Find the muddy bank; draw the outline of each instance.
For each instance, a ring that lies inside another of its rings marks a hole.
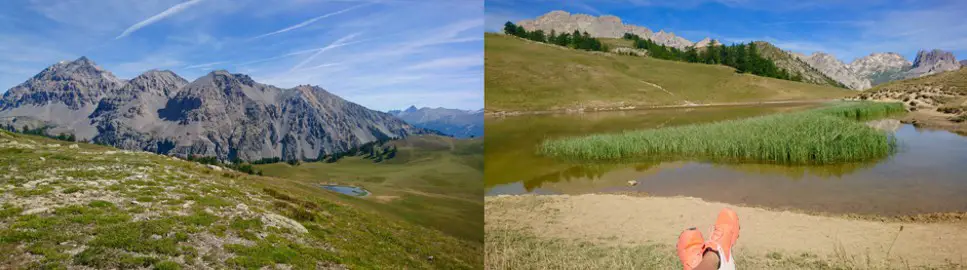
[[[900,120],[904,123],[909,123],[919,128],[942,130],[953,132],[962,135],[967,136],[967,121],[958,123],[950,120],[952,118],[957,116],[953,114],[949,114],[933,111],[921,110],[923,111],[914,111],[909,113]]]
[[[967,246],[961,244],[967,241],[967,223],[955,217],[949,221],[926,223],[919,221],[877,221],[852,218],[815,215],[707,202],[700,199],[683,197],[637,197],[621,195],[589,194],[588,195],[500,196],[486,198],[486,230],[520,229],[544,239],[566,239],[607,245],[628,246],[663,244],[673,253],[673,247],[679,233],[685,228],[696,227],[707,234],[717,212],[724,207],[731,207],[738,212],[742,229],[736,251],[751,256],[766,256],[773,253],[792,254],[813,254],[830,260],[847,258],[882,263],[886,265],[923,266],[941,263],[967,264]]]

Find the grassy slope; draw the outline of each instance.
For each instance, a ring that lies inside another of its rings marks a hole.
[[[889,82],[878,85],[870,89],[865,90],[861,96],[872,97],[889,97],[907,102],[911,100],[922,100],[937,106],[964,106],[965,100],[967,96],[967,68],[959,69],[961,70],[945,72],[923,77]],[[907,97],[909,100],[902,100]]]
[[[717,103],[780,100],[838,98],[851,94],[849,90],[734,73],[734,69],[725,66],[699,64],[571,50],[545,44],[540,44],[498,34],[485,34],[485,67],[486,109],[490,111],[525,111],[579,108],[612,108],[624,106],[678,105],[689,103]],[[659,89],[651,84],[659,85],[666,90]]]
[[[60,141],[0,131],[0,268],[61,268],[81,265],[96,268],[256,268],[281,264],[300,269],[314,269],[331,267],[368,268],[479,268],[482,263],[481,244],[455,238],[435,230],[390,218],[361,205],[302,182],[270,177],[256,177],[224,170],[218,171],[199,164],[148,153],[122,151],[112,148],[87,144],[74,145]]]
[[[372,192],[371,196],[363,198],[345,198],[385,214],[436,229],[472,242],[482,243],[483,239],[483,143],[482,139],[462,140],[438,136],[414,136],[401,141],[394,141],[399,151],[396,157],[382,163],[374,163],[370,160],[354,157],[343,159],[335,163],[305,163],[294,167],[284,163],[258,165],[265,175],[290,179],[311,185],[322,183],[335,183],[360,186]]]
[[[634,42],[630,40],[623,39],[617,38],[599,38],[602,43],[606,45],[610,48],[612,49],[617,48],[634,48]]]
[[[827,76],[803,61],[783,50],[767,42],[761,41],[755,41],[760,54],[767,59],[771,60],[779,67],[788,70],[792,74],[800,74],[805,82],[836,87],[845,88],[842,84]]]

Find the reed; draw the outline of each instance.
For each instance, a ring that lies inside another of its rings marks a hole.
[[[892,136],[867,126],[857,120],[873,119],[904,111],[901,103],[842,102],[827,107],[801,112],[786,113],[729,121],[665,128],[550,140],[544,141],[539,150],[541,154],[564,159],[584,161],[663,160],[691,159],[696,160],[790,164],[830,164],[862,161],[885,157],[895,151],[896,141]]]

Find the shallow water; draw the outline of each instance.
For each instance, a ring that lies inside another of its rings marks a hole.
[[[734,204],[837,213],[900,215],[939,212],[967,211],[967,137],[944,131],[919,130],[910,125],[902,125],[894,131],[900,145],[899,152],[888,157],[863,163],[828,166],[791,166],[760,164],[730,164],[684,161],[631,164],[580,164],[554,160],[536,155],[536,147],[543,139],[714,121],[755,116],[781,111],[806,109],[810,106],[791,106],[710,108],[594,113],[567,115],[541,115],[488,119],[486,129],[487,136],[485,177],[488,195],[533,193],[546,194],[576,194],[602,192],[642,192],[655,196],[687,196]],[[637,186],[628,186],[629,179],[637,181]]]
[[[366,190],[359,187],[348,186],[332,185],[322,185],[322,188],[347,195],[361,197],[366,196],[371,193]]]

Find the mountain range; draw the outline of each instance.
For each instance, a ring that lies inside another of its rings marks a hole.
[[[286,89],[256,82],[251,77],[222,70],[213,71],[191,82],[170,71],[150,70],[129,80],[122,80],[84,56],[74,61],[62,61],[47,68],[23,83],[8,90],[0,99],[0,125],[19,130],[23,127],[42,130],[49,135],[67,133],[75,135],[77,139],[129,149],[145,150],[165,154],[215,156],[224,159],[258,160],[263,158],[314,159],[324,155],[348,150],[368,142],[431,132],[414,126],[390,114],[368,109],[363,106],[347,101],[317,86],[302,85]]]
[[[388,113],[397,117],[416,127],[439,131],[444,134],[459,138],[465,138],[482,137],[484,134],[484,110],[465,110],[441,108],[431,108],[425,107],[417,109],[415,106],[411,106],[403,110],[391,110]]]
[[[956,70],[967,63],[967,61],[958,62],[952,53],[940,50],[920,50],[912,63],[896,53],[891,52],[875,53],[856,59],[848,64],[825,52],[815,52],[809,56],[780,49],[778,51],[766,52],[764,57],[773,61],[779,67],[800,75],[805,82],[849,88],[855,90],[863,90],[888,81],[915,78],[947,71]],[[661,30],[657,33],[646,27],[622,23],[621,19],[613,15],[594,16],[582,14],[573,14],[558,10],[549,12],[531,20],[522,20],[516,23],[528,31],[541,30],[545,32],[569,33],[574,31],[587,32],[591,37],[606,38],[620,38],[627,32],[666,46],[682,49],[705,46],[716,41],[706,38],[698,42],[693,42],[669,32]],[[776,48],[764,41],[756,41],[759,48],[766,46]]]

